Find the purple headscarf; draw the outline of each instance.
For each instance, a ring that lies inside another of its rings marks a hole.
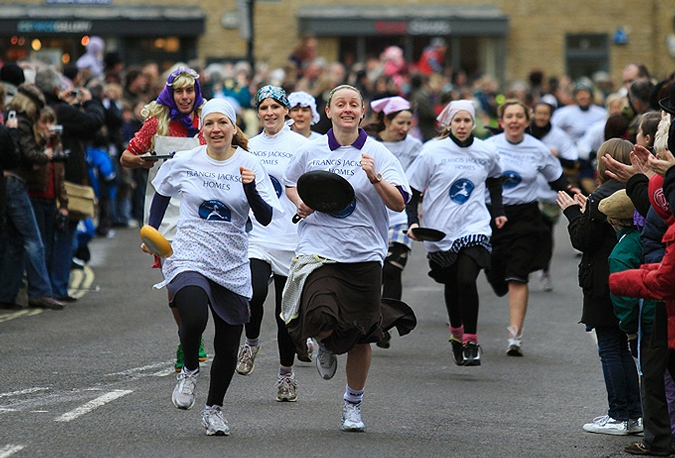
[[[177,77],[182,74],[186,74],[194,78],[195,100],[193,110],[194,111],[204,103],[199,82],[199,76],[197,72],[190,68],[186,67],[179,67],[169,75],[165,86],[156,100],[156,102],[169,108],[169,118],[173,121],[179,120],[188,131],[191,137],[198,133],[198,129],[194,128],[190,114],[181,114],[176,105],[173,95],[173,89],[172,85]]]

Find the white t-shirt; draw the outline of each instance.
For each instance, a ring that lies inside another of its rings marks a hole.
[[[400,186],[410,195],[408,183],[400,163],[389,150],[376,140],[367,137],[361,150],[352,145],[339,147],[332,151],[329,146],[330,133],[301,147],[291,161],[284,176],[284,185],[288,187],[296,187],[298,178],[304,173],[313,170],[325,170],[338,174],[350,182],[355,192],[355,203],[339,217],[320,212],[314,212],[299,223],[299,243],[295,253],[309,255],[316,254],[339,262],[348,263],[371,261],[383,262],[388,246],[388,230],[389,224],[386,207],[376,190],[361,167],[361,154],[364,153],[374,158],[375,168],[387,182],[395,186]]]
[[[161,287],[170,282],[177,274],[187,271],[195,271],[236,293],[250,298],[252,294],[248,256],[248,238],[245,230],[250,210],[241,179],[240,166],[253,170],[256,176],[256,188],[263,199],[273,207],[273,213],[281,209],[269,177],[257,158],[239,147],[227,161],[217,161],[207,155],[205,145],[177,155],[162,166],[152,183],[158,194],[169,197],[182,196],[177,233],[172,243],[173,255],[166,259],[163,265],[164,282],[155,286]]]
[[[536,181],[539,174],[543,175],[547,182],[551,182],[560,178],[563,172],[560,162],[551,153],[548,147],[542,142],[528,134],[524,134],[524,138],[519,144],[513,144],[507,141],[505,135],[501,133],[487,139],[486,142],[496,147],[500,158],[500,164],[504,178],[502,196],[504,205],[516,205],[534,202],[539,197],[540,191]]]
[[[495,147],[477,138],[467,147],[459,147],[451,138],[426,143],[420,155],[407,171],[410,186],[419,191],[424,191],[423,206],[424,226],[446,232],[446,237],[438,242],[424,242],[428,252],[449,251],[455,240],[468,235],[483,235],[490,236],[492,232],[490,226],[491,216],[486,206],[487,178],[499,178],[502,172],[500,167],[499,156]]]
[[[271,249],[292,251],[296,248],[298,240],[297,233],[297,225],[292,223],[292,217],[296,211],[296,206],[286,197],[285,189],[281,182],[283,174],[291,159],[299,147],[309,142],[305,137],[293,131],[286,125],[276,134],[271,136],[263,132],[249,140],[249,152],[258,158],[270,177],[284,212],[274,214],[272,221],[268,226],[263,226],[252,217],[253,229],[249,235],[249,242],[261,247]],[[290,266],[291,259],[287,260]]]
[[[607,116],[607,111],[603,108],[596,105],[590,105],[587,110],[582,110],[578,105],[574,104],[565,106],[555,110],[552,116],[551,122],[553,126],[560,128],[571,136],[573,141],[576,142],[583,136],[590,126],[599,121],[606,120]]]
[[[410,166],[416,159],[419,155],[422,148],[422,143],[417,139],[407,134],[406,138],[401,141],[395,142],[382,142],[383,145],[398,159],[402,166],[404,171],[407,171]],[[390,223],[390,227],[396,225],[407,224],[407,216],[406,212],[395,212],[389,209],[388,210]]]
[[[541,140],[549,149],[555,149],[558,153],[559,157],[566,160],[574,161],[578,160],[579,155],[576,147],[568,134],[560,129],[553,126],[551,129]],[[540,174],[537,178],[537,182],[540,192],[539,198],[550,203],[555,203],[557,198],[557,191],[551,189],[545,177]]]

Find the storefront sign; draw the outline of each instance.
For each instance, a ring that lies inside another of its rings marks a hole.
[[[74,4],[79,5],[111,5],[113,0],[46,0],[45,3],[51,5],[64,5],[68,4],[70,5]]]
[[[451,25],[449,21],[441,21],[414,20],[409,22],[408,31],[411,35],[448,35],[451,33],[452,29]]]
[[[17,32],[22,33],[75,33],[87,33],[91,31],[93,25],[92,21],[20,21],[17,25]]]

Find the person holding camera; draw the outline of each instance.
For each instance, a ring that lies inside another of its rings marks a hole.
[[[27,184],[27,189],[45,249],[45,261],[51,281],[52,275],[54,239],[57,232],[64,233],[68,220],[68,198],[65,186],[65,168],[64,163],[68,156],[68,151],[64,152],[61,142],[62,125],[56,125],[56,114],[51,108],[46,107],[41,110],[38,118],[34,126],[36,142],[44,147],[52,150],[51,160],[34,168],[28,175]]]
[[[55,299],[45,261],[45,247],[38,226],[35,214],[28,195],[28,182],[33,171],[49,163],[53,156],[53,148],[45,147],[34,127],[45,104],[45,98],[38,88],[30,84],[22,84],[8,106],[9,119],[15,114],[18,121],[19,141],[22,159],[21,165],[13,169],[4,171],[6,181],[6,202],[7,224],[0,240],[0,250],[3,254],[2,263],[0,267],[0,304],[2,308],[16,309],[21,308],[16,302],[24,271],[24,258],[28,281],[28,306],[57,310],[64,308],[63,304]]]

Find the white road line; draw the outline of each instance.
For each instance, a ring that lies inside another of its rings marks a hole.
[[[58,417],[55,421],[64,422],[68,422],[77,418],[80,416],[90,412],[116,399],[132,392],[132,390],[116,390],[101,396],[77,408]]]
[[[139,374],[150,370],[154,370],[162,368],[166,368],[173,364],[173,361],[165,361],[163,362],[156,363],[149,365],[132,368],[123,371],[112,373],[106,374],[106,377],[121,376],[130,376]],[[157,372],[149,375],[157,375],[164,376],[173,373],[173,370],[166,369],[166,371]]]
[[[7,445],[0,447],[0,458],[6,458],[20,451],[26,447],[21,445],[16,445],[8,444]]]
[[[2,393],[0,393],[0,398],[14,396],[33,393],[35,392],[49,390],[49,388],[40,387],[37,387],[33,388],[17,391]]]

